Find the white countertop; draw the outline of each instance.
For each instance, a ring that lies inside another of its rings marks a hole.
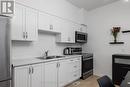
[[[13,66],[16,67],[24,66],[29,65],[35,64],[48,62],[62,60],[72,58],[82,57],[80,56],[82,55],[67,55],[64,57],[51,59],[38,59],[38,57],[33,58],[21,59],[14,59],[12,62]]]

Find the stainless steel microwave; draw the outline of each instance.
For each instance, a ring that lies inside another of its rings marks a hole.
[[[87,43],[87,40],[88,34],[83,32],[75,31],[75,42],[78,43]]]

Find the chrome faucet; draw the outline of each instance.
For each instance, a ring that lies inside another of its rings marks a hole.
[[[49,56],[48,55],[49,50],[45,51],[45,57]]]

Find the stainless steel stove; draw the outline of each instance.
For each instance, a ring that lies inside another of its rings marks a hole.
[[[83,53],[82,56],[82,77],[80,78],[85,79],[90,76],[93,75],[93,54],[91,53]]]

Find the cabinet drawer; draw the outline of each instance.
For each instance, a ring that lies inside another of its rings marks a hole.
[[[73,72],[71,72],[68,80],[69,82],[70,83],[80,78],[81,76],[80,70]]]
[[[79,77],[80,79],[80,70],[76,71],[75,71],[73,75],[74,80],[78,79]]]
[[[75,59],[70,59],[69,62],[70,71],[73,72],[77,71],[77,70],[81,69],[81,60],[77,58],[73,58]]]
[[[73,70],[76,71],[80,69],[80,62],[79,61],[75,61],[72,67],[73,67]]]

